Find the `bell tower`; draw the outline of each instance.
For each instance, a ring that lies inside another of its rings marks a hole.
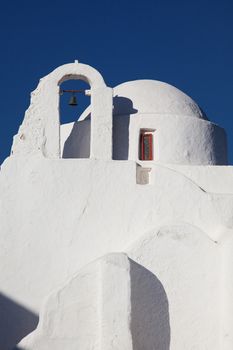
[[[108,160],[112,159],[112,123],[113,95],[112,88],[107,87],[100,73],[90,66],[76,62],[64,65],[59,67],[49,74],[40,80],[38,87],[31,93],[31,102],[18,133],[15,137],[11,153],[23,155],[34,153],[39,153],[48,158],[60,158],[60,135],[59,100],[59,87],[62,82],[73,79],[86,81],[90,86],[91,106],[92,116],[91,125],[90,157],[96,159],[103,159]]]

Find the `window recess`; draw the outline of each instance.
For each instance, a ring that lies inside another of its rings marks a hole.
[[[140,133],[140,140],[139,155],[139,159],[142,160],[149,161],[154,159],[154,155],[153,142],[154,144],[153,135],[154,130],[148,131],[142,130]]]

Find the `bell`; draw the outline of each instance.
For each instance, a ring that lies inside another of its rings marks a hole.
[[[69,105],[72,106],[77,106],[77,99],[75,95],[73,94],[70,99],[69,101]]]

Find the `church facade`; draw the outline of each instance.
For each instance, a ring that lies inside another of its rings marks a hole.
[[[7,350],[17,346],[20,350],[72,349],[179,350],[233,350],[233,167],[227,164],[227,143],[225,131],[210,121],[202,110],[190,97],[171,85],[153,80],[140,80],[124,83],[114,88],[106,86],[103,77],[93,67],[76,62],[59,67],[42,79],[31,95],[31,102],[18,133],[14,138],[11,154],[2,165],[0,174],[1,222],[0,240],[2,317],[0,323],[3,335],[0,341],[0,349]],[[71,79],[83,80],[91,86],[86,92],[92,103],[75,123],[59,125],[59,96],[61,83]]]

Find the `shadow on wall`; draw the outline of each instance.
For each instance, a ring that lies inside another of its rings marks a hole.
[[[17,350],[21,348],[15,347],[23,337],[32,332],[37,326],[39,319],[38,315],[35,314],[23,307],[13,301],[2,294],[0,294],[0,350],[10,350],[12,349]]]
[[[131,99],[124,97],[118,96],[113,97],[113,107],[114,105],[113,114],[114,115],[113,122],[113,160],[128,160],[129,154],[129,129],[130,115],[134,114],[138,112],[138,110],[133,108],[133,103]]]
[[[129,115],[125,115],[123,116],[119,116],[114,118],[113,121],[113,160],[128,160],[129,154],[129,125],[130,117]]]
[[[170,346],[170,333],[169,310],[169,306],[167,296],[162,284],[154,274],[142,266],[130,259],[131,289],[131,326],[133,345],[133,350],[150,350],[154,349],[161,350],[169,350]]]
[[[114,117],[113,120],[113,160],[128,160],[129,144],[129,127],[130,115],[137,113],[137,109],[133,109],[133,104],[131,100],[125,97],[115,96],[113,99],[113,103],[114,107],[113,112]],[[63,151],[62,158],[90,158],[90,139],[91,121],[91,117],[89,113],[84,120],[75,122],[72,129],[70,134],[65,142]]]
[[[113,99],[113,115],[117,116],[120,115],[129,115],[134,114],[138,112],[138,110],[133,107],[133,103],[131,99],[125,97],[119,96],[115,96]]]
[[[90,156],[90,118],[86,118],[88,119],[78,122],[77,120],[74,124],[70,134],[64,144],[64,150],[63,148],[62,158],[89,158]]]

